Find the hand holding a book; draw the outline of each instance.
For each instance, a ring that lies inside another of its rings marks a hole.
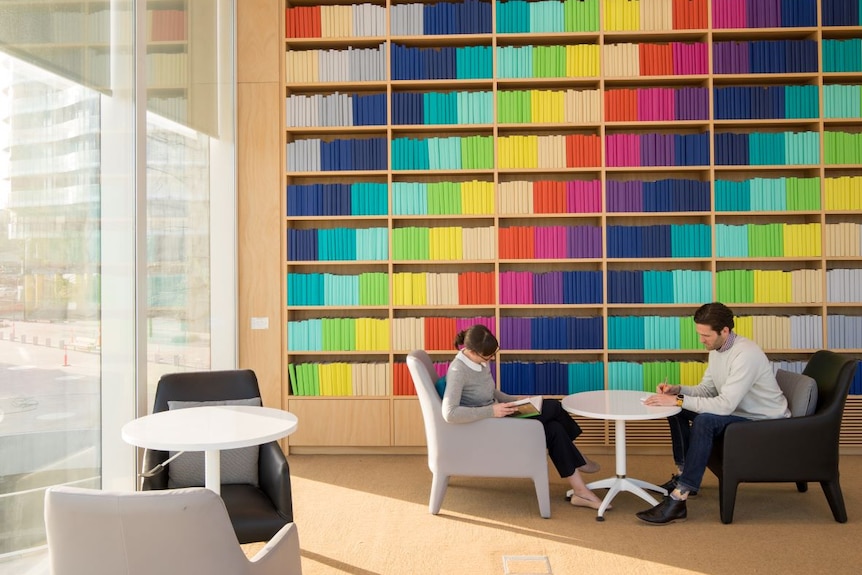
[[[494,403],[493,406],[494,413],[494,417],[505,417],[510,416],[518,412],[517,406],[512,402],[506,403]]]

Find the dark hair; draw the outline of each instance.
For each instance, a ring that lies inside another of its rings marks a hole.
[[[693,318],[695,323],[703,325],[708,325],[714,332],[719,333],[726,327],[732,330],[734,326],[734,315],[731,309],[719,302],[712,302],[701,306],[694,314]]]
[[[477,353],[482,356],[489,356],[495,353],[499,348],[499,344],[497,339],[493,333],[483,324],[476,324],[462,331],[457,334],[454,341],[454,345],[456,349],[463,347]]]

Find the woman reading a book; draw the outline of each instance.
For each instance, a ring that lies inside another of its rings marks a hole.
[[[512,416],[519,414],[518,398],[498,390],[492,377],[488,363],[493,360],[499,349],[499,344],[493,333],[484,325],[477,324],[457,334],[453,345],[460,350],[450,364],[446,377],[446,386],[442,402],[443,418],[450,423],[469,423],[483,418]],[[598,509],[602,501],[588,488],[580,474],[599,471],[599,465],[583,456],[574,444],[574,440],[582,433],[580,427],[562,407],[558,400],[549,398],[540,402],[540,412],[533,416],[543,424],[549,455],[561,477],[567,479],[573,491],[572,505]]]

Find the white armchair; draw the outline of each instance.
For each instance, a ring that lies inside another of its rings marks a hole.
[[[251,560],[246,557],[238,541],[223,502],[217,494],[205,488],[190,488],[141,492],[114,492],[59,486],[48,488],[45,495],[45,516],[51,575],[151,575],[188,575],[193,573],[236,575],[301,574],[300,549],[295,523],[286,524]]]
[[[419,399],[424,421],[428,453],[428,465],[433,475],[429,509],[432,514],[439,513],[450,476],[503,477],[530,478],[534,481],[541,517],[550,518],[550,504],[547,455],[544,431],[541,423],[535,420],[514,418],[490,418],[466,424],[449,424],[442,417],[442,401],[435,387],[438,376],[426,351],[416,350],[407,355],[407,364]]]

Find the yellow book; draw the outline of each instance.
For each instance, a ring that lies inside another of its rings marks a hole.
[[[423,305],[427,304],[427,294],[426,290],[427,284],[426,272],[421,272],[419,273],[412,274],[412,281],[413,301],[414,305]]]

